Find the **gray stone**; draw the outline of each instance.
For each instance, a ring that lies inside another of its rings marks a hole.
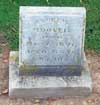
[[[14,97],[30,98],[28,97],[37,98],[41,98],[56,97],[60,97],[65,96],[63,97],[70,96],[86,96],[90,94],[92,90],[92,84],[88,67],[86,60],[85,54],[83,57],[84,65],[84,69],[81,76],[69,76],[71,77],[63,76],[59,77],[55,76],[19,76],[19,72],[18,53],[17,51],[12,51],[11,53],[10,51],[9,66],[9,96]]]
[[[48,75],[68,75],[66,76],[75,75],[80,75],[81,73],[83,62],[81,59],[82,57],[82,51],[84,51],[84,40],[86,13],[85,8],[77,7],[27,7],[22,6],[21,8],[20,6],[20,30],[19,47],[20,45],[19,52],[19,66],[22,71],[21,72],[22,75],[25,71],[24,75],[25,74],[31,70],[31,74]]]

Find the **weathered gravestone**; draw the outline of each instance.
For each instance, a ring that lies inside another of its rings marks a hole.
[[[20,39],[19,58],[19,66],[21,70],[21,72],[25,74],[28,73],[40,75],[79,75],[81,74],[82,66],[82,58],[83,44],[84,38],[83,40],[84,35],[85,25],[86,16],[85,9],[83,8],[45,8],[39,7],[40,8],[34,7],[21,7],[20,10]]]
[[[22,6],[24,7],[20,7],[20,23],[19,52],[12,52],[10,53],[9,66],[9,95],[11,96],[24,97],[38,97],[40,98],[63,96],[88,95],[91,91],[91,80],[84,52],[84,44],[85,28],[86,12],[84,8],[74,7],[28,7]]]

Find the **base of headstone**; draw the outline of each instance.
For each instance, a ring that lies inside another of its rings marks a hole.
[[[92,84],[91,77],[90,75],[88,66],[86,61],[86,57],[84,55],[84,69],[81,76],[68,76],[70,77],[64,76],[59,77],[51,76],[19,76],[19,69],[18,56],[18,52],[16,51],[12,51],[11,53],[10,51],[9,68],[9,96],[11,97],[15,97],[30,98],[28,97],[37,98],[49,98],[58,97],[75,96],[89,96],[92,91]]]

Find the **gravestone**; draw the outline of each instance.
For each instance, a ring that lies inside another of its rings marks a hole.
[[[83,41],[85,27],[86,13],[84,8],[59,8],[61,7],[56,8],[38,7],[40,8],[34,7],[21,7],[20,10],[20,39],[19,58],[19,66],[21,70],[21,74],[25,74],[30,73],[28,74],[45,75],[54,75],[58,76],[65,75],[69,76],[72,75],[81,75],[82,67],[83,63],[82,61]]]
[[[86,16],[86,12],[85,8],[81,7],[45,7],[24,6],[20,7],[20,23],[19,52],[17,51],[12,51],[10,52],[9,63],[9,96],[14,97],[28,97],[41,98],[69,96],[85,96],[90,94],[92,89],[92,85],[91,78],[84,51],[84,46],[85,28]]]

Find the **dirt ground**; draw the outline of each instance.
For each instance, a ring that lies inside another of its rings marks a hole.
[[[8,73],[9,69],[7,68],[9,68],[8,63],[9,61],[8,60],[9,50],[6,44],[4,44],[3,47],[4,50],[3,51],[0,55],[0,105],[100,105],[100,54],[96,54],[95,52],[91,51],[86,51],[86,53],[90,70],[92,76],[93,84],[93,91],[91,95],[87,97],[82,97],[78,98],[76,97],[64,99],[65,98],[53,99],[42,100],[36,99],[28,99],[12,98],[12,99],[8,97]]]

